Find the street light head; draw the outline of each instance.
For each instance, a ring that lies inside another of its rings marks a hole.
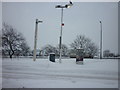
[[[36,24],[41,23],[44,21],[38,21],[40,20],[36,19]]]
[[[73,4],[70,0],[70,3],[65,5],[66,8],[70,8]]]
[[[65,5],[65,8],[70,8],[72,6],[68,5]]]
[[[42,23],[44,21],[38,21],[38,23]]]
[[[69,4],[64,5],[66,6],[58,5],[54,7],[56,8],[70,8],[73,4],[70,0]]]
[[[72,4],[72,5],[74,4],[70,1],[69,0],[70,4]]]
[[[54,7],[56,8],[62,8],[62,6],[61,5],[57,5],[57,6]]]

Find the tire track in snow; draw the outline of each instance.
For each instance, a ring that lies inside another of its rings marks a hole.
[[[22,78],[20,79],[25,78],[36,78],[43,77],[56,78],[76,78],[89,79],[98,79],[111,80],[118,80],[118,78],[116,77],[110,77],[108,76],[104,77],[106,76],[102,76],[88,75],[69,75],[65,74],[67,75],[59,74],[47,74],[43,73],[45,74],[41,73],[33,73],[23,72],[25,73],[21,72],[23,73],[19,72],[3,72],[3,78],[14,78],[12,79],[17,78],[15,79]]]

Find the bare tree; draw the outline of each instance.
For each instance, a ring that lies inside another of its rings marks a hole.
[[[67,56],[68,54],[68,47],[64,44],[61,45],[62,50],[62,54],[63,56]],[[59,45],[56,47],[58,52],[59,52]]]
[[[64,44],[62,44],[62,50],[63,56],[67,56],[68,52],[68,47]]]
[[[49,45],[47,45],[41,49],[46,53],[44,54],[49,55],[49,53],[55,53],[56,55],[57,51],[56,47],[53,46],[48,44]]]
[[[97,56],[98,54],[98,47],[94,44],[96,43],[90,43],[88,47],[85,52],[87,52],[88,49],[88,53],[87,54],[93,57],[93,56]]]
[[[73,41],[74,42],[70,44],[71,48],[75,49],[79,48],[83,48],[84,50],[84,54],[87,55],[92,56],[92,57],[98,54],[98,47],[88,38],[87,38],[83,35],[78,35],[77,38]]]
[[[18,55],[23,55],[23,54],[28,52],[29,50],[29,48],[24,38],[21,33],[17,32],[13,27],[8,25],[4,23],[3,25],[2,32],[2,53],[3,55],[7,55],[8,56],[9,55],[11,59],[13,55],[20,56]]]
[[[46,55],[49,55],[49,53],[55,53],[56,56],[59,56],[59,45],[58,45],[55,47],[51,45],[47,44],[49,45],[47,45],[41,49],[43,50],[41,51],[44,51]],[[67,56],[68,52],[68,47],[64,44],[62,44],[62,54],[63,56]]]

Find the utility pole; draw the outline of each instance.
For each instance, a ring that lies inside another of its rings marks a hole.
[[[102,59],[102,22],[100,20],[100,30],[101,28],[100,33],[100,59]]]
[[[61,10],[61,28],[60,35],[59,48],[59,55],[60,53],[59,63],[61,63],[62,51],[62,29],[64,25],[63,20],[63,9],[66,8],[70,8],[73,4],[70,0],[69,4],[67,4],[63,6],[64,5],[58,5],[54,7],[56,8],[60,8]]]
[[[60,48],[60,54],[59,63],[61,63],[61,58],[62,54],[61,56],[62,52],[62,27],[64,26],[63,19],[63,8],[61,8],[61,26],[60,39],[60,45],[59,50]]]
[[[37,41],[37,37],[38,27],[38,23],[42,23],[42,21],[39,21],[37,18],[36,20],[35,31],[34,44],[34,50],[33,57],[33,61],[36,61],[36,51]]]

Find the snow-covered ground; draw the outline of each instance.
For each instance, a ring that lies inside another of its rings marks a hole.
[[[2,89],[2,58],[0,54],[0,89]]]
[[[116,59],[102,59],[104,60],[96,59],[84,59],[84,65],[80,65],[76,64],[75,59],[62,59],[62,63],[60,64],[57,58],[55,63],[51,62],[47,59],[37,59],[35,62],[31,59],[33,58],[19,58],[17,59],[11,59],[13,60],[7,59],[3,59],[2,64],[2,74],[3,72],[2,79],[2,87],[5,88],[47,88],[118,88],[118,60]]]

